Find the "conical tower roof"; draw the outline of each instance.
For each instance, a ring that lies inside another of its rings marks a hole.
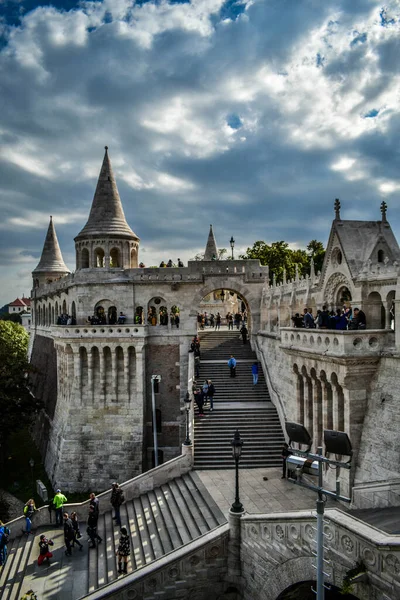
[[[105,150],[105,154],[98,181],[88,221],[84,227],[75,239],[78,240],[100,236],[122,237],[138,241],[139,239],[127,224],[118,190],[108,154],[108,148],[106,145]]]
[[[44,244],[42,254],[39,263],[32,273],[46,272],[47,273],[70,273],[70,271],[65,264],[61,252],[52,218],[50,215],[50,221]]]
[[[210,229],[208,238],[205,251],[204,258],[205,261],[210,261],[214,259],[218,259],[218,251],[216,242],[215,237],[213,231],[212,225],[210,225]]]

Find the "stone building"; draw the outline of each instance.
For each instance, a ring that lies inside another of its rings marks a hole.
[[[321,443],[323,428],[345,430],[352,440],[355,456],[352,473],[338,473],[345,493],[352,493],[355,506],[376,506],[394,503],[400,488],[397,465],[399,461],[397,424],[400,418],[397,387],[399,371],[398,349],[400,338],[394,327],[399,305],[396,296],[400,258],[399,247],[388,222],[383,202],[381,220],[372,222],[342,220],[338,200],[335,205],[335,213],[322,272],[302,278],[270,284],[268,267],[262,267],[257,260],[216,260],[217,244],[211,227],[203,261],[190,261],[185,268],[139,268],[139,239],[126,222],[107,148],[88,220],[75,239],[76,271],[70,274],[63,260],[51,219],[39,265],[33,272],[33,300],[34,330],[31,339],[31,361],[39,368],[32,381],[32,389],[47,405],[36,426],[36,435],[45,458],[46,469],[53,483],[67,490],[105,489],[112,480],[126,481],[154,465],[151,411],[151,375],[162,375],[157,398],[157,424],[160,463],[178,455],[184,438],[184,400],[191,375],[188,356],[190,340],[196,332],[196,314],[207,300],[219,305],[221,289],[243,302],[248,312],[252,346],[257,352],[284,429],[285,420],[304,422],[317,445]],[[367,317],[367,330],[345,331],[292,328],[291,315],[311,306],[314,313],[326,303],[332,309],[343,304],[364,309]],[[171,313],[180,315],[179,328],[171,320]],[[70,316],[66,323],[60,324],[62,315]]]

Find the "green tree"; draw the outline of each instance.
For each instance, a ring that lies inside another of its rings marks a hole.
[[[23,327],[11,321],[0,321],[0,411],[1,415],[0,424],[0,463],[4,465],[7,452],[7,444],[10,434],[31,423],[34,415],[42,406],[41,402],[36,400],[31,394],[27,386],[27,375],[31,368],[27,357],[27,353],[29,336]]]
[[[312,257],[314,261],[315,272],[317,273],[322,270],[322,267],[325,255],[325,249],[322,242],[315,240],[311,240],[307,246],[308,254],[311,260]]]
[[[294,250],[290,249],[288,243],[281,241],[274,242],[270,245],[263,241],[259,241],[255,242],[252,248],[247,248],[246,253],[239,258],[247,259],[259,259],[262,265],[269,265],[271,283],[275,274],[276,282],[282,282],[284,270],[286,271],[286,276],[287,280],[294,280],[296,272],[296,264],[298,267],[300,277],[310,273],[311,256],[314,258],[314,263],[318,262],[315,270],[320,270],[319,266],[322,257],[323,262],[324,249],[322,243],[314,240],[306,247],[308,251],[300,249]]]

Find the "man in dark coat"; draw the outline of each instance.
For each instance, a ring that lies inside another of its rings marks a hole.
[[[63,518],[64,516],[64,538],[66,549],[65,554],[70,556],[72,554],[71,545],[74,539],[74,531],[72,522],[70,518],[69,517],[68,513],[64,513]]]
[[[243,324],[240,331],[242,336],[243,344],[246,344],[247,340],[248,331],[245,325],[246,324]]]
[[[117,482],[112,483],[111,503],[115,511],[114,519],[117,525],[121,526],[120,508],[124,501],[124,495],[122,490]]]
[[[89,536],[91,543],[90,548],[96,548],[96,539],[100,543],[102,542],[102,538],[98,535],[97,531],[98,515],[95,511],[94,506],[90,505],[89,508],[89,514],[87,522],[87,532]]]

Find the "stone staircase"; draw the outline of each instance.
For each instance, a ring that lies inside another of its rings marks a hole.
[[[118,578],[115,551],[118,545],[119,529],[112,520],[112,513],[109,511],[99,517],[98,532],[103,541],[94,550],[89,550],[86,541],[85,515],[81,514],[81,531],[83,536],[80,540],[84,545],[84,551],[74,549],[72,557],[65,556],[63,544],[63,533],[61,529],[39,528],[34,535],[20,537],[9,543],[9,556],[0,576],[0,599],[5,600],[18,600],[28,589],[33,589],[41,600],[73,600],[81,598]],[[128,573],[141,568],[208,532],[227,521],[195,472],[190,472],[123,504],[121,508],[121,523],[127,526],[131,539],[131,554],[128,566]],[[54,540],[53,555],[49,566],[38,567],[37,562],[39,536],[42,532]]]
[[[237,428],[244,443],[240,463],[241,468],[276,467],[281,465],[281,448],[285,440],[276,409],[272,403],[260,364],[258,385],[253,386],[251,366],[257,359],[249,344],[243,345],[237,329],[233,331],[206,331],[200,333],[201,352],[200,383],[207,379],[211,379],[216,389],[213,413],[207,404],[204,409],[204,417],[199,417],[195,406],[194,443],[194,469],[233,469],[235,465],[232,455],[231,441]],[[232,353],[237,360],[236,377],[231,379],[227,361]]]

